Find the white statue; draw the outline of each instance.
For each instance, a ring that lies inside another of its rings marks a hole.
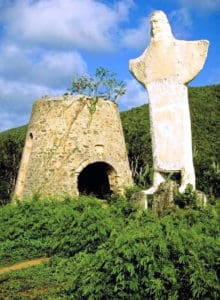
[[[192,80],[199,72],[203,67],[207,54],[209,42],[205,40],[195,41],[190,41],[176,40],[172,33],[170,25],[166,16],[162,11],[154,11],[151,17],[151,40],[149,46],[140,57],[129,61],[129,68],[134,77],[147,89],[149,100],[153,157],[153,165],[154,171],[153,186],[144,192],[147,194],[153,194],[161,183],[165,181],[162,173],[181,172],[181,181],[180,192],[184,192],[187,184],[191,184],[195,189],[195,175],[192,154],[192,148],[191,125],[188,101],[188,93],[185,84]]]

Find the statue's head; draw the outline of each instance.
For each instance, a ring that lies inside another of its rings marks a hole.
[[[150,19],[151,25],[151,37],[154,41],[158,41],[168,39],[173,38],[173,36],[169,22],[166,15],[163,11],[158,10],[153,12]]]

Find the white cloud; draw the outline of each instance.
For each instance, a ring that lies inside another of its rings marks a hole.
[[[128,16],[131,8],[135,6],[134,1],[132,0],[122,0],[120,1],[116,1],[114,5],[115,10],[116,10],[118,15],[122,20],[127,19]]]
[[[15,80],[18,82],[24,82],[47,85],[49,87],[53,87],[62,85],[67,87],[67,85],[74,74],[81,74],[86,73],[87,67],[85,62],[79,53],[75,51],[70,52],[36,51],[29,49],[23,49],[13,44],[3,45],[5,46],[0,47],[0,76],[6,80]]]
[[[71,47],[95,51],[112,50],[114,47],[113,41],[120,22],[127,18],[129,10],[134,1],[129,0],[119,1],[117,4],[110,7],[100,1],[94,0],[64,0],[50,1],[46,0],[32,1],[14,1],[15,4],[10,6],[6,9],[2,18],[7,24],[6,32],[8,36],[23,42],[61,49]]]
[[[86,64],[79,53],[75,52],[57,52],[59,53],[52,52],[48,52],[43,55],[40,61],[33,65],[32,71],[30,73],[30,77],[32,77],[34,82],[37,82],[54,88],[58,86],[62,86],[67,88],[67,86],[74,74],[85,74],[87,70]]]
[[[127,91],[125,95],[119,98],[117,102],[121,110],[127,110],[147,103],[148,101],[147,94],[146,90],[142,87],[140,83],[139,83],[134,79],[130,79],[125,81],[126,85],[126,89]]]
[[[173,32],[175,37],[180,39],[189,38],[190,38],[190,34],[191,30],[189,30],[191,27],[193,23],[191,15],[187,9],[185,8],[181,8],[171,12],[168,17],[170,22],[171,23]]]
[[[52,89],[47,87],[47,86],[35,84],[23,83],[18,82],[14,81],[5,81],[0,79],[0,117],[1,115],[0,122],[0,131],[13,127],[19,126],[28,123],[31,111],[31,108],[34,101],[39,98],[46,95],[59,95],[63,93],[63,91],[58,89]]]
[[[63,94],[71,84],[71,80],[75,74],[85,74],[87,71],[87,66],[81,55],[76,51],[61,51],[57,52],[34,48],[22,47],[13,43],[7,42],[0,47],[0,120],[1,118],[0,131],[9,128],[13,124],[14,127],[28,122],[29,117],[33,101],[45,95]]]
[[[18,124],[22,124],[23,125],[27,123],[24,116],[22,114],[21,118],[18,114],[11,113],[13,112],[1,111],[0,109],[0,116],[1,114],[0,123],[0,131],[2,131],[15,127],[14,124],[15,124],[14,122],[15,118],[18,122]]]
[[[139,26],[137,28],[133,28],[125,30],[123,34],[122,41],[122,43],[125,47],[137,49],[144,49],[149,42],[150,38],[150,22],[149,17],[144,17],[146,18],[141,19]]]
[[[134,4],[133,0],[110,1],[94,0],[12,0],[0,1],[0,34],[1,39],[0,50],[0,130],[21,125],[28,122],[32,104],[36,99],[46,95],[55,95],[63,94],[70,85],[70,81],[75,74],[87,73],[87,65],[79,50],[106,52],[122,45],[117,42],[122,33],[121,22],[127,21],[130,9]],[[139,105],[146,102],[146,94],[137,83],[130,81],[128,85],[128,92],[121,104],[122,108],[127,108]],[[126,31],[125,43],[129,47],[146,46],[147,40],[140,44],[143,39],[142,33],[147,35],[147,25],[142,19],[139,28]]]
[[[27,117],[31,111],[31,106],[34,100],[45,95],[63,94],[70,85],[72,77],[76,74],[87,73],[87,65],[79,51],[79,49],[90,51],[100,51],[105,52],[113,49],[115,40],[118,36],[119,28],[119,24],[128,18],[129,11],[133,4],[133,0],[126,0],[116,1],[107,5],[104,1],[94,0],[18,0],[0,0],[0,35],[1,39],[0,48],[0,102],[1,106],[0,113],[1,124],[0,131],[12,125],[16,126],[28,121]]]
[[[206,13],[212,12],[216,12],[220,11],[220,1],[218,0],[181,0],[175,0],[175,2],[179,2],[183,7],[190,9],[196,12],[202,12],[208,14]]]

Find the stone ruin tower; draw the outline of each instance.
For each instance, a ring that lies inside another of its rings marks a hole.
[[[30,197],[36,192],[43,196],[55,195],[62,196],[66,194],[70,195],[91,194],[101,198],[113,192],[119,193],[123,193],[125,187],[129,186],[133,183],[129,166],[124,138],[119,112],[116,104],[112,102],[99,99],[97,103],[85,96],[77,96],[49,97],[38,100],[34,103],[32,113],[29,124],[19,172],[15,190],[15,196],[20,199]]]

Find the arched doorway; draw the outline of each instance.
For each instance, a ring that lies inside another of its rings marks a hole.
[[[98,198],[105,199],[107,195],[111,195],[112,192],[111,187],[111,181],[110,177],[115,173],[114,169],[108,164],[104,162],[97,162],[88,165],[82,170],[78,177],[78,188],[79,194],[88,195],[93,195],[97,197]]]

